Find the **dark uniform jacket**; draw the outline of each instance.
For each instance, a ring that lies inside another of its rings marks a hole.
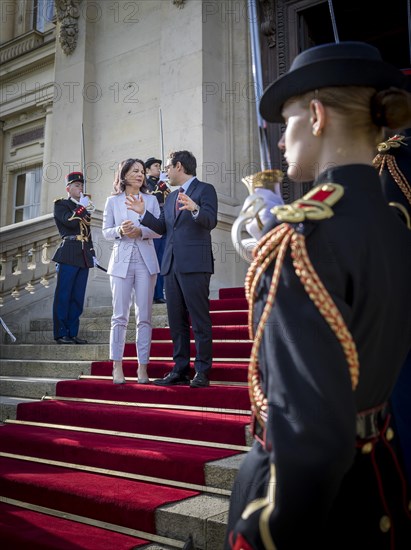
[[[163,207],[166,199],[170,191],[168,187],[164,182],[159,180],[159,179],[152,176],[147,176],[146,181],[149,192],[154,195],[157,199],[159,203],[160,207]]]
[[[389,203],[398,208],[397,205],[401,205],[406,212],[408,212],[408,217],[404,217],[403,211],[398,209],[397,213],[409,227],[410,226],[411,214],[411,128],[401,132],[402,139],[399,147],[392,147],[384,154],[378,155],[381,159],[385,156],[390,157],[394,163],[394,167],[389,167],[387,163],[384,164],[380,173],[384,195]]]
[[[297,230],[306,234],[306,245],[311,262],[342,316],[356,343],[360,365],[358,386],[353,392],[346,359],[340,343],[307,294],[295,271],[289,250],[286,256],[274,305],[267,320],[259,353],[259,365],[263,388],[268,401],[268,418],[266,423],[265,446],[256,443],[246,459],[234,486],[228,530],[246,539],[237,548],[292,550],[299,548],[355,549],[360,548],[411,548],[410,531],[411,523],[395,532],[396,546],[391,546],[394,528],[382,529],[382,518],[389,516],[391,508],[406,505],[398,475],[379,483],[381,457],[386,453],[392,464],[392,457],[382,436],[367,455],[356,449],[356,413],[381,405],[388,400],[411,343],[411,234],[386,202],[376,170],[369,165],[341,166],[323,173],[314,184],[330,182],[344,186],[344,196],[333,206],[334,216],[321,221],[296,224]],[[273,264],[267,270],[257,291],[254,320],[259,321],[266,302],[273,272]],[[239,518],[247,506],[257,499],[267,499],[262,507],[255,506],[246,517]],[[275,220],[267,232],[279,222]],[[389,487],[390,494],[381,494]]]
[[[95,255],[91,235],[90,225],[91,217],[87,209],[70,199],[57,199],[54,204],[54,217],[56,225],[62,238],[62,242],[51,259],[57,263],[73,265],[73,266],[90,268],[94,267],[93,258]]]

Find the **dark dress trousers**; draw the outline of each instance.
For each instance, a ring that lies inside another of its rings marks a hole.
[[[256,442],[246,457],[235,481],[231,500],[226,548],[294,550],[298,548],[333,549],[411,549],[411,522],[404,482],[394,453],[398,437],[389,428],[389,413],[381,412],[377,435],[362,440],[358,413],[380,406],[388,401],[408,351],[411,338],[411,234],[384,199],[377,171],[372,166],[356,165],[333,168],[322,174],[314,184],[330,182],[344,186],[344,196],[332,207],[335,215],[322,221],[297,223],[294,228],[306,235],[306,245],[311,262],[342,316],[356,344],[359,358],[359,384],[353,392],[347,362],[340,343],[308,295],[295,271],[289,249],[284,261],[275,302],[266,323],[259,353],[259,370],[268,405],[268,416],[265,427],[265,443]],[[255,321],[260,320],[274,271],[271,263],[259,284],[255,306]],[[274,220],[266,232],[280,222]]]
[[[168,187],[162,182],[160,183],[159,178],[155,178],[154,176],[147,176],[146,181],[150,194],[153,194],[157,198],[160,208],[163,209],[165,201],[168,195]],[[164,234],[158,239],[154,239],[154,245],[160,267],[161,267],[162,260],[164,253],[166,241],[166,234]],[[164,277],[159,273],[157,277],[154,293],[154,300],[164,299]]]
[[[160,234],[166,234],[166,243],[161,265],[161,273],[165,278],[165,286],[170,329],[174,347],[173,352],[174,366],[173,371],[180,374],[188,374],[190,362],[190,318],[192,324],[196,348],[194,367],[197,372],[207,372],[212,366],[212,345],[211,322],[209,310],[209,289],[210,277],[214,270],[214,261],[212,251],[211,230],[217,225],[217,195],[213,186],[195,178],[188,187],[187,195],[200,207],[196,220],[190,211],[185,210],[177,212],[175,207],[178,191],[172,192],[165,201],[164,207],[158,219],[147,211],[140,222]]]
[[[90,228],[90,215],[84,207],[70,199],[58,199],[54,205],[54,219],[62,240],[52,259],[57,263],[57,281],[53,305],[53,327],[55,339],[66,336],[71,338],[77,336],[79,328],[79,319],[82,313],[87,282],[90,268],[94,267],[94,252]]]

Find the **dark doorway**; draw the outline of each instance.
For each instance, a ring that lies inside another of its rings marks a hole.
[[[405,68],[411,66],[408,21],[409,0],[392,0],[386,3],[382,7],[374,0],[333,0],[336,27],[340,41],[357,40],[366,42],[378,48],[384,60],[400,68]],[[299,48],[303,50],[310,46],[335,41],[328,1],[300,10],[300,41]],[[304,43],[304,34],[308,43]]]
[[[263,6],[270,4],[270,10],[260,11],[260,19],[263,29],[273,29],[268,39],[261,33],[263,81],[263,88],[283,73],[287,71],[295,55],[310,47],[335,41],[330,8],[328,0],[260,0]],[[361,41],[366,42],[378,48],[384,60],[401,69],[411,67],[411,50],[409,18],[410,0],[390,0],[381,6],[374,0],[333,0],[332,2],[339,41]],[[285,171],[286,167],[277,146],[278,141],[283,130],[278,124],[269,124],[267,129],[272,166],[276,168],[280,167]],[[283,183],[283,195],[286,202],[291,202],[307,191],[309,184],[295,185],[288,182],[286,177]]]

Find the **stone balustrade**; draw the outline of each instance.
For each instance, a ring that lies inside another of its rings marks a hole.
[[[0,228],[0,306],[4,306],[6,301],[13,300],[19,301],[25,294],[35,294],[36,290],[49,287],[55,276],[55,263],[51,262],[51,258],[60,240],[52,214]]]

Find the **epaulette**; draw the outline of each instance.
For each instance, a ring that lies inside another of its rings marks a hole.
[[[60,201],[65,200],[65,197],[62,197],[54,199],[54,203],[56,203]]]
[[[271,213],[275,215],[280,222],[295,223],[299,223],[308,220],[313,220],[317,221],[329,218],[335,215],[331,207],[338,202],[344,194],[344,187],[336,183],[323,183],[315,187],[300,199],[298,199],[290,204],[282,204],[271,208]]]
[[[378,153],[385,154],[391,149],[395,149],[399,148],[403,146],[407,147],[409,145],[406,143],[407,139],[404,135],[396,134],[385,141],[378,144],[377,147]]]
[[[333,217],[334,213],[331,207],[337,203],[341,199],[344,194],[344,190],[343,186],[333,183],[324,183],[315,187],[301,198],[288,205],[281,205],[273,207],[271,211],[279,221],[290,223],[299,223],[308,220],[317,221]]]

